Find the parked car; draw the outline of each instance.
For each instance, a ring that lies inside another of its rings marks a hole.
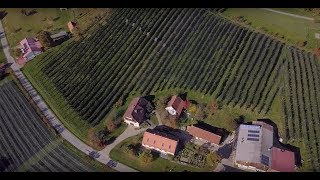
[[[95,151],[91,151],[89,154],[90,157],[95,158],[97,158],[101,155],[99,153]]]
[[[106,164],[110,167],[113,168],[117,166],[117,162],[112,160],[111,160]]]

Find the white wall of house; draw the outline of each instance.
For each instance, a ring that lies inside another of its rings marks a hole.
[[[239,163],[235,162],[235,165],[240,168],[246,170],[255,171],[266,172],[262,170],[252,166],[248,166],[241,164],[237,164]]]
[[[163,149],[159,149],[145,144],[142,144],[142,146],[148,149],[152,149],[164,154],[167,154],[174,155],[174,153],[162,150]]]
[[[177,113],[175,109],[171,106],[169,107],[164,108],[170,113],[168,114],[174,115],[178,114]]]
[[[136,127],[140,127],[138,122],[136,122],[126,118],[124,118],[124,122],[128,124],[129,125],[135,126]]]

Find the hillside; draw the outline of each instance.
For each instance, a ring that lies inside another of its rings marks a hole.
[[[86,133],[91,126],[96,126],[104,122],[108,114],[118,101],[125,102],[132,94],[139,95],[145,95],[166,90],[177,89],[188,92],[193,91],[210,98],[222,101],[225,106],[252,112],[264,118],[270,118],[275,121],[280,129],[280,136],[285,140],[301,148],[303,162],[303,170],[320,170],[319,149],[319,129],[317,125],[320,121],[319,108],[320,102],[319,95],[319,62],[312,54],[299,50],[267,36],[237,25],[206,9],[115,9],[105,25],[101,25],[94,33],[86,37],[81,42],[70,41],[43,54],[27,64],[24,71],[30,80],[57,115],[72,132],[86,141]]]
[[[0,172],[22,171],[35,172],[53,172],[57,171],[64,172],[69,172],[98,171],[111,171],[104,167],[102,168],[91,162],[89,157],[80,152],[64,142],[46,127],[36,112],[32,107],[27,100],[12,81],[6,79],[1,82],[0,89],[0,153],[1,163]]]

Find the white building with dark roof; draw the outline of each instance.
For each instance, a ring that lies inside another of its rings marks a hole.
[[[273,145],[273,127],[269,125],[262,122],[255,121],[252,125],[247,125],[241,124],[238,130],[238,136],[236,146],[235,164],[239,167],[247,169],[256,170],[266,171],[271,164],[271,149]]]
[[[239,168],[257,171],[274,171],[295,172],[295,156],[293,152],[283,147],[275,145],[279,143],[274,142],[274,130],[272,126],[261,121],[253,121],[251,125],[247,125],[243,124],[238,128],[236,146],[235,163]]]

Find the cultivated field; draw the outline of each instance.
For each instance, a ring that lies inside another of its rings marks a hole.
[[[38,57],[26,65],[24,72],[65,125],[79,137],[85,139],[84,131],[92,125],[96,125],[104,121],[108,114],[119,100],[124,100],[133,93],[144,95],[161,91],[178,88],[187,92],[193,91],[208,97],[222,101],[225,106],[259,114],[263,117],[278,117],[274,121],[280,124],[281,132],[288,132],[280,134],[285,140],[300,147],[304,161],[304,170],[320,170],[318,160],[310,161],[307,155],[317,159],[320,138],[314,134],[320,130],[317,123],[319,119],[319,75],[318,60],[312,55],[297,49],[293,51],[291,47],[269,37],[237,25],[206,9],[117,9],[113,13],[107,24],[99,28],[95,33],[88,36],[81,42],[70,41]],[[279,109],[276,114],[271,114],[271,109]],[[305,61],[297,61],[303,57]],[[305,129],[306,125],[313,127]]]
[[[1,160],[0,165],[0,171],[43,171],[47,172],[56,171],[62,172],[85,171],[100,171],[103,169],[99,169],[89,163],[83,157],[81,158],[73,153],[67,148],[64,145],[61,138],[56,137],[44,124],[34,110],[30,105],[14,83],[8,80],[3,81],[9,81],[0,86],[0,156]]]

